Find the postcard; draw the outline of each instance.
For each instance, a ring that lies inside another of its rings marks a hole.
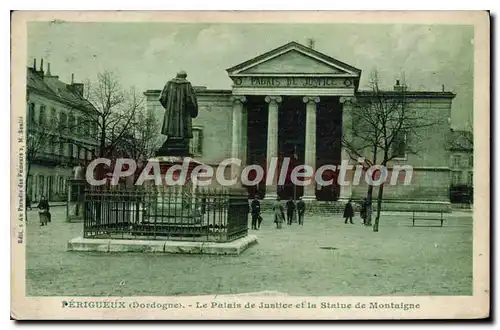
[[[490,25],[487,11],[343,12],[236,12],[17,11],[12,13],[11,102],[11,192],[12,318],[19,320],[287,320],[474,319],[490,317]]]

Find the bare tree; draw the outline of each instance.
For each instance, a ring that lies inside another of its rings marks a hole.
[[[78,120],[74,120],[72,113],[67,120],[60,129],[62,133],[60,139],[78,146],[84,150],[90,151],[94,157],[110,157],[114,154],[134,123],[136,114],[142,106],[143,101],[140,95],[136,92],[134,87],[127,91],[122,88],[116,75],[113,72],[105,71],[97,74],[97,78],[95,82],[88,80],[85,83],[85,88],[83,97],[90,102],[88,109],[81,112]],[[75,139],[75,132],[80,132],[82,136],[92,136],[96,138],[97,142],[97,149],[93,146],[89,146],[88,142]]]
[[[128,132],[123,137],[122,142],[119,147],[123,152],[137,161],[146,161],[151,158],[161,145],[160,123],[156,117],[152,112],[142,109],[136,113],[133,124],[129,128]]]
[[[358,94],[352,114],[352,127],[349,127],[350,133],[343,137],[343,145],[346,149],[350,158],[356,161],[360,158],[365,158],[365,169],[374,165],[386,166],[392,160],[399,157],[403,148],[403,154],[418,154],[416,143],[408,144],[409,140],[414,142],[420,138],[420,129],[436,124],[429,119],[421,108],[418,112],[409,106],[407,88],[403,74],[400,87],[397,91],[390,92],[381,90],[379,86],[379,76],[377,71],[373,71],[370,80],[370,91]],[[377,233],[379,226],[380,214],[384,188],[384,181],[378,186],[376,219],[372,229]],[[374,185],[368,184],[367,199],[371,206]],[[371,207],[368,211],[368,224],[371,224]]]
[[[89,93],[87,98],[95,107],[96,111],[89,114],[90,119],[97,124],[97,129],[99,148],[98,156],[103,157],[110,156],[132,124],[137,110],[141,105],[141,99],[132,88],[128,94],[122,89],[115,74],[105,71],[102,73],[98,73],[96,85],[89,85]]]

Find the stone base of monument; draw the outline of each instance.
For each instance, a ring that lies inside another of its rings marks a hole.
[[[221,243],[211,242],[177,241],[143,240],[98,239],[94,239],[78,237],[69,241],[67,247],[67,251],[92,252],[131,252],[154,253],[185,254],[201,254],[224,255],[238,255],[251,246],[257,243],[257,236],[253,235],[248,235],[230,242],[225,242]]]

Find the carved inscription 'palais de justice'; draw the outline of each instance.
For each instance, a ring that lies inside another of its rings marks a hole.
[[[352,84],[352,80],[348,78],[324,77],[240,77],[234,78],[234,83],[236,86],[269,87],[321,87],[325,88],[340,87],[350,87]]]

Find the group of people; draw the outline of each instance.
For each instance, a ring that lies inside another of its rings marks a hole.
[[[343,218],[345,219],[345,224],[349,223],[353,225],[354,209],[354,208],[352,204],[352,199],[349,199],[345,206],[343,214]],[[366,197],[361,204],[360,217],[362,218],[363,224],[367,224],[369,209],[369,207],[371,204]]]
[[[301,196],[296,203],[293,199],[289,199],[284,206],[279,197],[278,197],[272,207],[274,218],[274,222],[277,229],[282,228],[282,224],[286,221],[287,225],[291,225],[295,216],[295,212],[297,212],[298,220],[298,225],[303,225],[305,210],[305,203]],[[259,230],[263,220],[261,213],[260,201],[255,196],[250,205],[250,210],[252,218],[251,226],[253,230]],[[343,217],[345,220],[345,224],[354,224],[353,220],[355,213],[352,199],[349,199],[344,208]],[[366,197],[361,203],[360,216],[362,219],[364,225],[368,224],[369,210],[371,203]],[[285,209],[286,211],[286,218],[285,215]]]
[[[274,217],[274,221],[276,228],[280,229],[285,221],[285,207],[286,209],[286,221],[288,225],[292,224],[295,214],[297,211],[298,221],[298,225],[303,225],[305,210],[305,203],[300,196],[299,200],[295,203],[294,199],[289,199],[284,206],[278,197],[272,207]],[[260,226],[263,220],[261,214],[260,202],[256,196],[252,201],[250,206],[252,218],[252,229],[256,230],[260,229]]]

